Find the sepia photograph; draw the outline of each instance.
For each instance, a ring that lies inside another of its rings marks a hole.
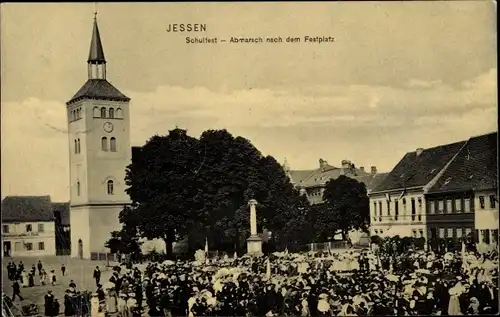
[[[0,7],[1,77],[1,127],[2,317],[37,316],[110,317],[173,316],[323,316],[497,315],[499,311],[499,258],[497,36],[496,1],[469,1],[202,2],[2,3]]]

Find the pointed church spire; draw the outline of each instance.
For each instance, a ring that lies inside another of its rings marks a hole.
[[[94,63],[99,64],[106,63],[102,44],[101,40],[98,26],[97,21],[97,12],[94,12],[94,20],[92,37],[90,46],[90,50],[89,54],[88,63]]]
[[[106,62],[97,22],[97,11],[94,3],[94,18],[92,38],[91,40],[90,47],[88,62],[88,79],[99,79],[106,80]]]

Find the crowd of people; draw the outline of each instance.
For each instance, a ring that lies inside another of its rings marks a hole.
[[[97,314],[127,316],[171,316],[274,316],[278,315],[323,316],[404,315],[461,315],[494,314],[498,312],[498,254],[450,253],[438,256],[432,252],[414,251],[399,255],[375,254],[369,250],[361,251],[353,250],[340,253],[329,252],[301,254],[277,253],[268,257],[254,258],[246,256],[232,259],[228,258],[208,261],[148,263],[140,268],[130,265],[116,268],[110,280],[103,285],[99,284],[94,306]]]
[[[198,259],[194,261],[165,261],[161,263],[130,264],[114,267],[111,278],[101,284],[101,276],[98,266],[94,272],[96,289],[95,294],[79,293],[73,281],[66,292],[64,302],[64,316],[70,316],[90,314],[94,316],[217,316],[353,316],[376,315],[461,315],[498,314],[498,253],[479,254],[472,252],[459,252],[437,255],[430,251],[411,251],[399,255],[352,249],[341,252],[311,252],[302,254],[283,252],[257,258],[247,256],[215,259]],[[50,293],[46,297],[45,315],[53,317],[59,305]]]

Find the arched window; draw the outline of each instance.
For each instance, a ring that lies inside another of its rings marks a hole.
[[[110,151],[112,152],[116,152],[116,141],[115,137],[111,137],[110,140]]]
[[[81,151],[80,143],[80,139],[77,139],[77,153],[80,153]]]
[[[80,196],[80,192],[81,188],[79,180],[77,183],[77,196]]]
[[[101,116],[102,118],[106,118],[106,108],[104,107],[102,107],[100,111],[101,111]]]
[[[116,111],[116,118],[123,118],[123,112],[121,108],[117,108]]]
[[[101,146],[102,144],[102,150],[104,151],[108,151],[107,137],[106,139],[106,137],[102,137]]]
[[[93,112],[93,116],[95,117],[99,117],[100,113],[99,109],[98,107],[94,107]]]
[[[115,115],[114,111],[113,107],[112,109],[111,107],[109,110],[109,118],[114,118],[114,113]]]
[[[108,195],[113,195],[114,193],[114,182],[112,180],[108,180],[107,183],[107,191]]]

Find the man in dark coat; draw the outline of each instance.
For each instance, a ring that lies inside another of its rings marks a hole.
[[[54,297],[51,290],[49,290],[44,299],[45,299],[45,316],[53,316],[53,310]]]
[[[96,267],[93,274],[93,278],[95,279],[96,285],[96,286],[99,285],[101,276],[101,272],[98,266],[96,266]]]
[[[42,275],[43,265],[41,261],[39,259],[37,266],[39,273],[40,277]]]
[[[20,286],[18,281],[16,280],[15,279],[12,286],[13,288],[13,292],[12,301],[14,301],[16,296],[22,301],[24,300],[22,296],[20,294]]]

